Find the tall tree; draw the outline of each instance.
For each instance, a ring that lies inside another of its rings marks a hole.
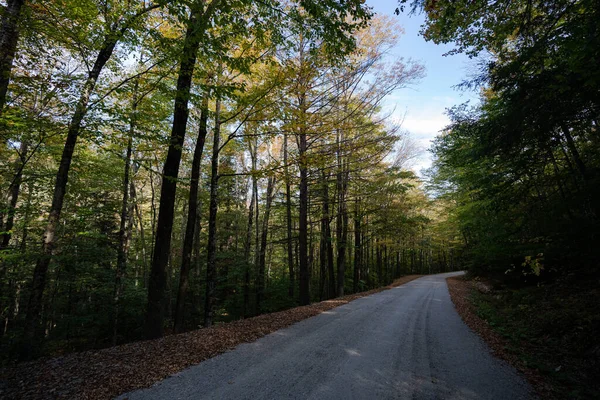
[[[264,297],[265,283],[266,252],[269,229],[269,219],[271,210],[271,206],[273,198],[273,192],[275,180],[273,176],[270,176],[267,181],[266,195],[266,201],[263,216],[263,224],[261,232],[261,239],[257,277],[256,300],[256,305],[257,313],[261,313],[262,302]]]
[[[189,275],[191,263],[193,243],[197,227],[198,209],[198,191],[200,176],[200,165],[206,137],[207,133],[208,109],[208,93],[204,93],[202,100],[200,120],[200,124],[193,157],[188,205],[188,214],[185,233],[181,266],[179,286],[175,311],[174,322],[174,332],[181,332],[183,329],[183,324],[185,300],[189,284]]]
[[[289,275],[289,288],[288,293],[289,297],[293,298],[295,289],[295,274],[293,250],[292,221],[291,185],[290,180],[288,156],[289,152],[288,147],[288,135],[284,133],[283,144],[283,157],[284,169],[285,191],[286,213],[286,226],[287,238],[286,242],[287,256]]]
[[[120,216],[119,237],[119,243],[117,253],[117,263],[116,268],[113,301],[114,301],[112,322],[113,330],[113,345],[116,345],[117,341],[120,298],[122,290],[122,280],[125,273],[130,240],[130,227],[132,218],[130,201],[131,185],[131,166],[133,147],[133,139],[136,127],[135,124],[138,102],[139,81],[135,81],[134,87],[131,111],[129,131],[127,142],[123,180],[122,200]]]
[[[6,98],[11,75],[11,72],[19,38],[19,20],[21,16],[25,0],[9,0],[6,7],[3,11],[2,15],[0,31],[0,116],[1,116],[6,102]]]
[[[211,161],[210,196],[209,205],[208,237],[207,250],[206,294],[205,295],[204,320],[204,326],[209,328],[212,324],[216,293],[217,267],[216,263],[217,241],[217,223],[218,201],[219,165],[219,153],[221,149],[220,139],[221,129],[220,113],[221,101],[217,96],[215,110],[215,126],[213,132],[213,147]]]
[[[0,251],[8,248],[12,236],[12,232],[14,225],[15,214],[23,177],[23,170],[27,162],[29,147],[28,139],[23,139],[19,146],[18,159],[14,166],[14,173],[9,186],[8,195],[7,210],[0,213],[0,229],[2,230],[0,233]],[[4,218],[6,218],[6,222],[3,222]]]
[[[307,127],[305,119],[307,110],[306,103],[306,93],[301,90],[298,95],[298,104],[300,112],[300,118],[297,137],[299,155],[298,166],[300,174],[299,193],[299,228],[298,232],[299,238],[299,300],[301,305],[306,305],[310,303],[310,282],[308,252],[308,185],[308,150]]]
[[[171,247],[171,236],[173,227],[175,199],[180,163],[187,125],[189,112],[188,107],[194,70],[198,51],[208,25],[217,9],[220,5],[220,1],[216,0],[206,6],[199,1],[192,4],[187,24],[187,28],[179,63],[179,71],[176,90],[172,126],[167,156],[163,166],[160,201],[148,291],[148,302],[146,316],[146,335],[149,339],[163,336],[166,301],[165,294],[167,279],[166,271]]]

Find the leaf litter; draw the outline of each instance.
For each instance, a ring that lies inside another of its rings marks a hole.
[[[481,337],[487,344],[495,356],[505,361],[523,374],[540,398],[545,399],[553,399],[557,398],[552,387],[542,375],[536,370],[529,367],[515,354],[507,350],[510,346],[507,340],[493,330],[487,321],[479,317],[476,312],[475,307],[470,299],[473,291],[477,290],[483,293],[490,293],[491,289],[486,285],[478,281],[468,280],[463,276],[455,276],[446,279],[451,299],[458,313],[469,328]]]
[[[135,342],[104,349],[74,353],[60,357],[40,359],[0,369],[0,399],[110,399],[123,393],[147,387],[184,369],[230,350],[243,343],[252,342],[268,334],[357,299],[395,287],[417,279],[421,275],[409,275],[400,278],[388,286],[273,313],[265,314],[250,318],[221,324],[180,334],[167,336],[159,339]]]

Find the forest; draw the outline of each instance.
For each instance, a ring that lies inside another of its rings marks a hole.
[[[216,1],[13,1],[6,2],[2,13],[1,152],[0,276],[1,352],[3,360],[26,359],[102,347],[190,330],[382,286],[403,274],[445,271],[458,268],[460,235],[445,224],[444,207],[427,197],[423,183],[408,167],[418,151],[408,134],[382,111],[382,103],[388,94],[419,82],[425,67],[408,58],[390,58],[387,51],[398,42],[402,29],[393,17],[375,16],[361,1],[237,2]]]
[[[421,34],[436,43],[454,43],[455,51],[465,53],[478,60],[478,67],[462,85],[481,89],[481,101],[478,105],[462,104],[447,111],[452,123],[435,139],[432,149],[435,160],[429,175],[433,192],[450,204],[447,220],[462,236],[462,267],[489,285],[488,293],[474,293],[471,300],[480,316],[507,341],[506,351],[514,355],[521,368],[547,382],[545,389],[538,386],[539,398],[590,399],[599,397],[597,379],[600,374],[600,314],[597,308],[600,278],[599,270],[600,140],[600,2],[584,0],[493,1],[442,0],[399,4],[409,10],[424,10],[428,17]]]
[[[458,50],[473,55],[483,54],[478,72],[463,84],[482,86],[482,101],[478,106],[460,105],[449,110],[451,123],[435,141],[432,150],[436,157],[432,182],[438,192],[452,200],[453,205],[451,215],[463,236],[469,267],[486,276],[503,275],[508,279],[557,275],[575,271],[598,272],[598,235],[600,143],[598,124],[600,113],[599,91],[600,71],[597,67],[600,55],[600,37],[598,30],[599,6],[594,1],[509,2],[499,1],[481,8],[466,2],[437,2],[440,7],[424,28],[424,35],[437,42],[456,41]],[[440,4],[458,3],[449,7]]]
[[[389,5],[397,14],[424,13],[423,38],[436,43],[449,43],[478,62],[461,87],[480,92],[480,103],[457,105],[447,111],[451,121],[432,144],[433,166],[420,176],[410,169],[419,147],[383,107],[390,94],[417,85],[426,73],[424,66],[410,58],[389,56],[403,32],[397,19],[376,14],[361,0],[187,0],[167,1],[55,0],[2,2],[0,52],[0,348],[2,363],[104,347],[198,329],[388,285],[400,276],[462,270],[509,288],[570,288],[568,293],[597,294],[599,246],[600,162],[600,5],[594,0],[496,0],[400,0]],[[550,318],[534,328],[541,334],[551,329],[575,351],[599,354],[600,317],[581,296],[569,303],[580,310],[556,315],[547,308],[555,289],[532,295],[528,310]],[[557,319],[572,327],[564,331],[551,324]],[[514,309],[524,311],[522,298]]]

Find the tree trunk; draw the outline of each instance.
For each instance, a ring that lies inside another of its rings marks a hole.
[[[250,262],[250,246],[248,249],[248,256],[247,283],[248,291],[247,293],[248,297],[246,301],[249,308],[250,268],[251,265],[258,266],[260,252],[259,229],[259,209],[258,186],[256,174],[258,158],[258,138],[255,138],[254,145],[250,140],[248,143],[251,158],[252,178],[252,200],[254,204],[254,216],[255,226],[253,233],[251,225],[248,229],[248,237],[249,239],[254,232],[254,243],[255,247],[254,252],[254,261]],[[251,247],[251,240],[248,242]],[[259,312],[255,308],[255,313]]]
[[[343,139],[343,135],[339,133],[337,138],[338,146],[336,183],[337,189],[338,212],[336,218],[337,256],[337,296],[344,296],[345,270],[347,235],[347,222],[348,220],[346,204],[346,192],[347,188],[345,167],[340,143]]]
[[[383,270],[383,266],[382,255],[381,246],[378,240],[375,244],[374,243],[376,254],[376,259],[377,273],[378,279],[377,286],[381,286],[383,277],[382,278]]]
[[[154,248],[156,241],[156,218],[157,214],[156,205],[156,187],[154,181],[154,175],[152,169],[149,172],[150,177],[149,182],[150,182],[151,196],[151,235],[150,258],[150,263],[152,266],[154,253]],[[144,266],[144,274],[147,275],[146,270],[146,266]]]
[[[21,237],[21,241],[19,247],[20,251],[24,253],[27,248],[27,243],[29,228],[31,217],[32,201],[33,185],[30,180],[27,186],[28,190],[27,201],[25,207],[23,218],[22,230]]]
[[[307,158],[307,136],[305,131],[302,131],[299,136],[299,168],[300,172],[299,203],[299,276],[300,280],[299,295],[300,305],[308,305],[310,302],[309,282],[308,245],[308,171]]]
[[[581,157],[571,134],[567,126],[561,124],[561,128],[567,142],[567,146],[576,166],[585,182],[588,177],[587,170],[586,166]]]
[[[371,288],[371,276],[370,272],[371,272],[370,268],[372,261],[372,240],[369,236],[369,219],[367,214],[365,218],[366,222],[364,229],[364,233],[363,240],[365,243],[365,251],[364,253],[365,257],[364,268],[367,288]]]
[[[202,227],[201,213],[198,211],[196,219],[196,227],[194,231],[194,266],[195,276],[198,277],[200,276],[202,260],[201,259],[201,254],[202,248],[201,244],[200,235]],[[200,208],[200,204],[199,202],[198,208]]]
[[[201,113],[199,130],[193,157],[188,205],[188,215],[183,246],[179,286],[175,310],[174,323],[174,332],[178,333],[183,331],[184,311],[185,299],[189,285],[189,277],[194,239],[197,221],[198,209],[198,191],[200,175],[200,168],[205,141],[207,133],[208,107],[208,95],[204,94],[201,107]]]
[[[586,194],[588,198],[587,201],[589,209],[596,219],[600,213],[598,206],[598,200],[594,190],[590,190],[590,175],[585,164],[585,163],[581,157],[576,144],[567,126],[562,123],[561,128],[566,140],[568,149],[582,178],[584,183],[584,187],[587,192]]]
[[[9,194],[8,205],[6,213],[6,222],[4,226],[0,226],[0,251],[8,248],[12,235],[12,230],[14,226],[14,216],[16,209],[16,207],[20,193],[20,189],[22,181],[23,172],[27,159],[28,147],[28,142],[24,140],[20,143],[19,154],[19,160],[15,166],[15,171],[9,190]]]
[[[129,211],[130,179],[130,171],[133,141],[135,126],[137,103],[137,96],[138,82],[136,81],[133,95],[132,110],[130,118],[130,128],[126,152],[122,191],[122,198],[119,235],[119,243],[116,268],[113,297],[113,315],[111,323],[113,330],[112,344],[116,346],[118,331],[119,303],[122,289],[122,279],[126,269],[127,258],[129,247],[129,226],[130,218]]]
[[[362,259],[361,227],[361,220],[359,204],[360,204],[360,199],[357,198],[355,204],[355,216],[354,220],[355,234],[354,244],[355,248],[354,263],[353,286],[353,292],[356,293],[358,292],[358,284],[360,279]]]
[[[137,220],[139,224],[139,241],[141,246],[142,256],[142,265],[144,266],[142,272],[142,277],[143,287],[146,288],[147,286],[147,282],[146,278],[145,267],[147,264],[147,255],[145,235],[145,231],[143,223],[142,215],[141,210],[137,203],[137,197],[136,193],[135,184],[131,181],[131,200],[133,203],[133,207]]]
[[[215,301],[217,271],[216,266],[216,253],[217,247],[216,228],[218,205],[218,172],[220,144],[220,108],[221,104],[218,96],[216,100],[215,119],[215,126],[213,134],[213,146],[211,162],[211,172],[210,191],[209,214],[208,233],[207,256],[206,291],[205,298],[205,304],[204,327],[210,327],[213,322],[213,316]]]
[[[329,203],[328,182],[329,175],[322,171],[322,228],[323,232],[322,232],[324,243],[323,247],[325,251],[325,254],[322,260],[326,260],[327,264],[328,280],[328,298],[332,298],[336,297],[336,284],[334,262],[333,247],[330,222],[331,220]]]
[[[166,270],[169,258],[174,215],[174,209],[179,168],[186,131],[188,116],[188,104],[196,58],[206,16],[201,14],[201,10],[195,9],[191,13],[180,61],[180,67],[174,106],[173,122],[168,151],[163,170],[161,191],[157,225],[148,290],[148,301],[146,317],[146,335],[147,339],[162,337],[164,333],[164,327],[167,271]]]
[[[322,172],[322,201],[321,234],[319,251],[320,265],[320,276],[319,299],[329,298],[330,289],[326,289],[328,266],[328,242],[330,242],[330,238],[328,235],[329,218],[328,203],[328,190],[325,172]]]
[[[19,36],[18,21],[21,15],[21,11],[25,1],[23,0],[8,0],[7,5],[2,16],[0,36],[0,115],[1,117],[6,101],[6,97],[11,74],[13,60],[15,55]]]
[[[286,197],[286,205],[287,251],[289,275],[289,284],[288,295],[292,298],[294,297],[295,283],[294,258],[293,253],[292,230],[291,194],[288,158],[288,135],[284,133],[283,155]]]
[[[137,173],[139,166],[135,166],[135,162],[132,158],[131,171],[130,169],[129,202],[128,215],[129,219],[128,228],[128,236],[131,244],[133,236],[133,231],[136,226],[137,210],[137,193],[135,185],[134,178]],[[145,260],[146,255],[145,246],[142,240],[140,240],[142,257],[142,260]],[[139,269],[135,267],[135,285],[138,286],[139,273]],[[139,255],[136,250],[135,255],[136,263],[138,263]]]
[[[325,300],[326,295],[325,290],[327,271],[326,239],[327,240],[325,233],[325,218],[321,218],[321,234],[319,250],[320,269],[319,280],[319,301]]]
[[[260,242],[259,209],[259,203],[258,182],[257,178],[253,176],[253,189],[255,200],[255,213],[254,218],[255,222],[254,239],[254,266],[258,266],[259,262],[260,250]],[[257,160],[258,142],[258,138],[255,138],[254,149],[251,153],[253,156],[253,170],[256,170]]]
[[[254,185],[255,177],[253,174],[252,179],[251,200],[248,213],[246,236],[244,247],[245,272],[244,275],[243,300],[243,317],[246,318],[249,316],[249,301],[250,279],[250,268],[252,264],[250,260],[250,253],[252,241],[252,234],[254,207],[255,200]],[[253,171],[255,164],[253,161]]]
[[[260,255],[259,259],[257,280],[256,299],[256,304],[257,314],[261,313],[262,300],[264,296],[265,278],[266,252],[268,233],[268,229],[269,219],[273,195],[273,188],[275,179],[273,177],[269,177],[268,179],[266,195],[266,201],[263,219],[263,226],[261,234],[261,238]]]
[[[23,170],[27,160],[28,142],[24,140],[21,142],[19,152],[19,160],[15,166],[15,173],[9,188],[9,196],[6,214],[6,223],[2,226],[2,215],[0,215],[0,252],[8,248],[12,235],[12,231],[14,227],[14,218],[22,181]],[[2,293],[5,291],[4,284],[7,268],[6,263],[0,258],[0,316],[4,315],[6,309],[6,318],[5,329],[8,324],[8,309],[4,303]],[[31,202],[31,196],[29,196],[25,218],[27,221]],[[26,237],[24,233],[22,240],[22,245]],[[1,338],[3,334],[3,329],[0,333]],[[23,231],[26,232],[26,228],[27,222]],[[21,249],[24,250],[24,245]]]

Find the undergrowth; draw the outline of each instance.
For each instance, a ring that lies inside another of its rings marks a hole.
[[[501,287],[489,293],[473,292],[472,298],[477,314],[488,322],[493,329],[507,339],[509,352],[513,353],[529,368],[537,369],[554,388],[560,398],[579,399],[600,398],[600,386],[597,381],[600,376],[600,313],[598,309],[598,300],[600,296],[600,278],[596,275],[582,277],[578,274],[572,274],[556,280],[552,283],[544,283],[537,286],[516,288]]]

